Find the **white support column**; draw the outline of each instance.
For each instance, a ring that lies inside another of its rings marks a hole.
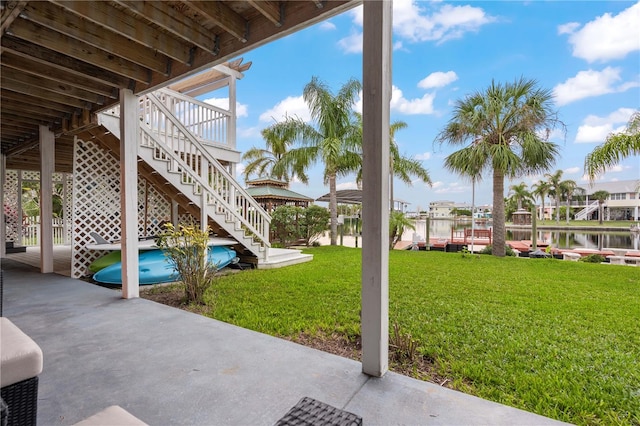
[[[179,205],[176,201],[172,199],[171,202],[171,221],[175,229],[176,228],[177,228],[179,220]]]
[[[4,189],[6,176],[6,154],[0,154],[0,203],[3,207],[0,211],[0,224],[3,224],[0,227],[0,257],[4,257],[6,254],[6,226],[3,226],[6,222],[4,211]]]
[[[200,228],[203,232],[208,226],[207,201],[207,195],[208,191],[203,188],[201,189],[200,206]],[[201,161],[201,178],[208,182],[208,177],[209,163],[206,158],[202,157],[200,161]]]
[[[227,143],[230,148],[235,149],[236,147],[236,136],[237,116],[237,112],[236,108],[237,102],[236,77],[234,74],[230,74],[229,85],[228,89],[229,93],[229,103],[230,119],[229,124],[227,130]]]
[[[363,224],[362,283],[361,297],[362,307],[361,323],[362,343],[362,369],[365,374],[379,377],[385,374],[388,369],[388,347],[389,329],[388,306],[389,210],[389,134],[391,83],[392,1],[365,1],[363,7],[363,177],[363,193],[362,214]]]
[[[122,297],[126,299],[139,297],[138,223],[137,200],[138,193],[137,188],[138,179],[137,172],[137,159],[139,124],[138,113],[138,98],[128,89],[120,89],[120,168],[121,208],[122,274]]]
[[[52,131],[46,126],[39,125],[40,172],[40,268],[42,273],[53,273],[53,245],[52,222],[53,215],[52,208],[52,204],[53,184],[52,180],[55,166],[55,137]]]

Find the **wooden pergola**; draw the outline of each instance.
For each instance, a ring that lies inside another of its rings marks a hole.
[[[0,117],[1,175],[3,182],[8,162],[29,150],[36,150],[41,178],[41,217],[51,217],[52,173],[60,168],[61,157],[56,158],[59,144],[68,143],[75,133],[95,124],[95,112],[120,103],[120,146],[122,242],[123,271],[126,276],[122,289],[123,298],[138,297],[138,283],[136,206],[138,114],[137,96],[171,84],[207,68],[227,62],[254,48],[334,16],[363,3],[349,0],[249,1],[143,1],[120,0],[91,2],[51,0],[45,1],[11,0],[0,3],[1,103]],[[380,377],[387,371],[388,332],[388,245],[389,106],[391,95],[391,63],[392,1],[364,1],[363,40],[363,175],[366,188],[363,195],[363,218],[367,244],[363,249],[362,298],[362,318],[363,372]],[[53,271],[51,222],[41,221],[41,272],[46,273]],[[0,254],[4,255],[5,229],[0,226]],[[3,208],[0,212],[0,224],[4,221]]]

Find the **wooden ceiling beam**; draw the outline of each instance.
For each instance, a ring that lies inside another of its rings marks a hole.
[[[36,104],[41,107],[49,109],[58,111],[62,113],[67,113],[76,109],[75,107],[71,107],[67,105],[47,100],[40,97],[32,96],[19,93],[8,90],[6,90],[3,88],[0,95],[3,103],[6,102],[19,102]]]
[[[243,43],[247,42],[249,36],[248,32],[248,22],[240,15],[234,11],[222,1],[203,1],[196,0],[188,2],[189,7],[196,9],[206,20],[220,27]]]
[[[252,20],[251,29],[251,41],[244,43],[232,36],[221,34],[220,39],[220,50],[217,56],[199,49],[195,54],[192,66],[188,67],[176,63],[172,69],[172,74],[184,78],[188,75],[201,71],[214,65],[237,58],[250,50],[267,43],[275,39],[294,32],[302,27],[310,25],[338,14],[352,8],[355,3],[351,0],[336,0],[327,3],[320,13],[313,3],[306,1],[291,1],[287,3],[287,18],[279,29],[265,18]],[[149,86],[136,85],[134,93],[142,93],[158,85],[177,82],[178,78],[161,81],[154,75]]]
[[[250,4],[277,27],[281,27],[284,19],[284,3],[280,2],[261,0],[248,0],[249,5]]]
[[[132,79],[140,83],[148,84],[151,78],[151,73],[148,69],[102,50],[78,41],[71,44],[66,36],[50,29],[41,26],[25,19],[20,19],[15,21],[8,31],[14,36],[26,41],[52,50],[60,54],[68,56],[91,64],[109,71]]]
[[[0,35],[4,35],[6,30],[20,14],[22,10],[27,4],[27,0],[22,0],[18,1],[10,1],[2,2],[2,8],[0,16]]]
[[[183,40],[187,45],[192,44],[210,53],[214,53],[215,49],[215,38],[211,32],[187,16],[176,12],[167,2],[150,2],[135,0],[130,1],[124,0],[114,0],[117,4],[128,9],[133,13],[143,16],[153,22],[160,27]]]
[[[80,17],[72,13],[66,13],[66,9],[47,2],[32,2],[25,9],[22,15],[31,21],[74,39],[127,60],[165,75],[169,74],[171,59],[160,53],[119,34]]]
[[[68,84],[72,84],[77,87],[109,98],[118,99],[118,90],[113,86],[108,85],[77,74],[71,73],[61,69],[51,67],[45,64],[15,54],[8,51],[3,54],[2,61],[2,66],[10,67],[23,72],[42,77],[56,80]]]
[[[118,88],[123,87],[133,88],[136,84],[133,80],[116,73],[109,72],[99,67],[64,55],[44,47],[34,45],[25,41],[6,35],[0,39],[1,45],[5,51],[24,57],[44,65],[49,65],[53,70],[58,69],[91,80]]]
[[[62,117],[58,120],[48,121],[50,120],[42,120],[29,116],[18,115],[7,113],[3,111],[2,113],[1,120],[3,124],[14,125],[23,125],[27,124],[32,125],[42,125],[49,126],[55,122],[62,122]]]
[[[89,2],[84,0],[76,1],[66,1],[50,0],[55,3],[93,23],[131,40],[154,51],[159,52],[184,64],[189,64],[192,56],[190,45],[159,31],[146,23],[142,23],[136,18],[112,6],[108,2],[102,1]]]
[[[1,81],[2,87],[9,90],[38,98],[43,97],[49,100],[59,103],[83,109],[92,107],[88,102],[44,89],[40,87],[31,85],[26,83],[7,78],[4,74],[1,77]]]
[[[70,117],[77,109],[70,108],[66,111],[62,112],[57,110],[47,108],[41,106],[36,103],[23,102],[13,101],[8,103],[3,101],[3,112],[16,113],[16,114],[25,113],[33,114],[42,117],[48,117],[52,118],[59,117],[63,114],[67,113]]]
[[[32,126],[28,128],[15,126],[13,125],[5,124],[2,129],[3,137],[9,136],[18,137],[23,137],[26,135],[37,135],[37,127]]]
[[[2,69],[2,78],[11,80],[42,89],[81,100],[100,105],[104,105],[105,101],[104,96],[93,93],[62,82],[43,77],[36,76],[3,66]]]

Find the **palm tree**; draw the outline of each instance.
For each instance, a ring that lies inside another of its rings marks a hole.
[[[392,249],[397,241],[403,234],[406,229],[410,229],[415,230],[415,226],[413,224],[402,212],[398,211],[392,210],[389,217],[389,248]]]
[[[586,157],[584,166],[585,172],[592,181],[598,175],[604,173],[607,168],[616,165],[621,160],[632,155],[640,155],[640,111],[636,111],[631,117],[626,130],[620,133],[613,133],[608,135],[605,142],[597,147]]]
[[[402,156],[399,151],[398,146],[395,140],[395,133],[399,130],[406,128],[407,124],[402,121],[394,121],[390,126],[390,177],[389,181],[390,187],[390,202],[391,210],[394,210],[394,189],[393,185],[394,177],[398,178],[404,183],[408,185],[412,185],[412,176],[418,178],[430,186],[432,183],[429,173],[422,165],[420,161]],[[362,185],[362,164],[357,171],[356,182],[360,188]],[[356,112],[356,118],[361,132],[362,129],[362,115]],[[360,132],[359,143],[362,141]]]
[[[560,211],[560,199],[562,195],[562,190],[561,186],[563,170],[558,170],[552,174],[546,174],[545,176],[548,180],[550,186],[549,191],[549,195],[553,197],[555,201],[555,208],[556,222],[559,223]]]
[[[343,85],[335,96],[326,85],[314,76],[311,81],[304,87],[303,98],[309,108],[315,127],[298,118],[289,118],[272,126],[277,137],[299,141],[300,146],[292,149],[285,153],[281,160],[283,167],[293,170],[305,170],[316,161],[324,162],[324,181],[329,184],[330,201],[329,206],[331,221],[330,227],[331,245],[337,245],[337,207],[336,178],[357,170],[362,160],[359,146],[357,121],[354,115],[353,106],[361,87],[360,81],[351,79]]]
[[[602,225],[603,223],[603,206],[605,201],[606,201],[610,194],[608,191],[604,190],[599,190],[595,192],[591,195],[591,199],[596,199],[598,202],[598,208],[599,206],[598,212],[599,224]]]
[[[551,186],[548,182],[541,180],[532,186],[533,188],[532,195],[540,197],[541,203],[541,212],[540,219],[544,221],[545,203],[545,199],[550,190]]]
[[[272,125],[262,130],[261,133],[265,141],[265,149],[253,147],[243,154],[242,161],[249,161],[244,171],[245,180],[248,180],[251,175],[255,174],[259,177],[271,177],[288,182],[296,177],[303,183],[308,183],[308,178],[304,169],[295,169],[296,164],[291,167],[287,167],[282,160],[282,159],[294,141],[287,135],[277,131],[276,125]]]
[[[481,177],[483,169],[491,169],[493,176],[493,216],[494,234],[493,255],[503,257],[505,253],[505,218],[504,181],[505,176],[512,178],[548,170],[555,161],[558,151],[557,145],[542,138],[539,132],[543,130],[550,130],[560,123],[552,110],[553,98],[549,90],[539,88],[536,81],[522,78],[511,83],[501,84],[493,82],[484,92],[477,92],[456,103],[453,117],[437,137],[437,141],[454,145],[470,144],[445,158],[445,167],[452,171],[475,180]]]
[[[586,191],[582,188],[578,187],[576,182],[572,180],[565,180],[560,183],[560,186],[563,198],[565,198],[567,203],[566,208],[566,223],[569,224],[570,218],[570,204],[572,199],[574,195],[582,195]]]
[[[526,183],[523,182],[517,185],[511,185],[510,188],[511,193],[517,204],[517,209],[520,210],[523,208],[523,201],[532,201],[532,194],[528,191]]]

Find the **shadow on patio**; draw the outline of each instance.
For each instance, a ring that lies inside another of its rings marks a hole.
[[[40,345],[44,354],[44,369],[40,377],[38,419],[39,425],[62,425],[73,424],[111,405],[119,405],[150,425],[272,425],[303,397],[307,396],[360,415],[366,425],[417,424],[514,424],[527,425],[558,424],[549,419],[393,373],[387,373],[384,378],[372,378],[361,373],[361,363],[142,299],[122,300],[119,292],[55,274],[41,274],[33,267],[7,259],[2,259],[4,274],[4,314]]]

